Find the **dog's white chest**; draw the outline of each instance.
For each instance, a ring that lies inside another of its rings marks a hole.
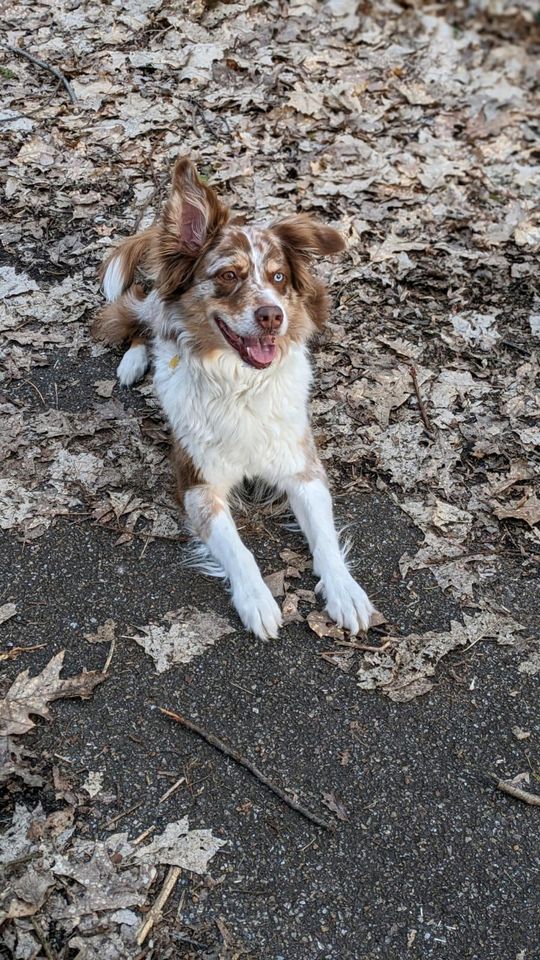
[[[307,401],[312,376],[306,350],[294,346],[281,363],[264,371],[252,370],[231,354],[225,353],[210,362],[203,363],[169,341],[157,340],[155,350],[155,388],[174,434],[207,482],[219,486],[238,482],[245,477],[260,476],[272,484],[303,470],[305,465],[305,449],[303,445],[308,425]]]

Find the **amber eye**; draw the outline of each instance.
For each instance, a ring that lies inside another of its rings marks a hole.
[[[285,280],[284,274],[280,272],[276,272],[273,277],[274,281],[274,282],[279,283],[283,282],[284,278]]]
[[[233,271],[225,271],[225,272],[221,274],[222,279],[228,282],[232,282],[236,280],[237,276],[235,272]]]

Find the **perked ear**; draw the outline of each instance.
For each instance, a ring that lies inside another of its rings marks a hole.
[[[327,256],[342,251],[346,245],[344,238],[337,230],[319,223],[307,214],[298,214],[282,220],[272,225],[272,230],[278,237],[285,248],[306,257],[317,256]]]
[[[162,222],[167,235],[169,251],[195,256],[227,221],[230,215],[229,209],[220,201],[213,189],[200,179],[193,163],[187,157],[177,159],[173,172],[171,193],[164,207]]]

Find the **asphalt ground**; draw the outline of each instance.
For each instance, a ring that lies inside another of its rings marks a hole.
[[[214,920],[222,918],[253,957],[277,960],[443,958],[450,960],[536,960],[540,956],[539,811],[496,791],[486,775],[494,769],[506,776],[527,770],[538,775],[539,708],[537,678],[518,672],[515,650],[483,642],[440,663],[432,692],[405,705],[357,687],[354,662],[347,673],[320,657],[334,645],[299,622],[288,625],[278,641],[260,642],[240,629],[221,584],[182,564],[182,544],[162,542],[116,545],[115,533],[75,516],[25,545],[6,533],[1,540],[0,576],[19,612],[3,629],[7,644],[45,644],[4,667],[4,683],[26,666],[35,674],[59,650],[66,649],[65,674],[102,667],[109,648],[83,639],[109,618],[116,621],[118,639],[108,678],[88,701],[59,701],[52,706],[54,719],[24,737],[25,746],[82,782],[90,770],[104,773],[104,791],[78,809],[77,828],[88,836],[104,837],[109,819],[124,813],[117,826],[134,835],[187,814],[193,827],[208,827],[228,842],[210,864],[210,880],[182,877],[170,906],[169,921],[181,903],[176,925],[203,946],[178,946],[178,957],[204,956],[215,940]],[[349,524],[357,574],[397,632],[444,630],[461,612],[424,571],[405,583],[397,567],[399,557],[418,543],[418,531],[385,493],[366,491],[337,496],[338,521]],[[239,628],[197,659],[158,675],[150,658],[129,638],[136,628],[186,604],[221,613]],[[159,705],[184,713],[240,751],[280,786],[294,790],[304,804],[336,824],[331,832],[315,827],[285,805],[234,762],[160,714]],[[265,536],[256,531],[256,509],[240,521],[265,574],[283,566],[278,553],[286,547],[301,549],[301,539],[278,518],[264,518]],[[536,616],[535,583],[508,561],[489,589],[522,622],[532,628]],[[331,792],[344,807],[348,820],[337,820],[321,802]],[[161,805],[158,798],[182,775],[187,782]],[[26,790],[27,795],[54,806],[54,794]],[[313,578],[307,570],[298,585],[312,590]],[[527,739],[517,740],[512,727],[531,732]]]

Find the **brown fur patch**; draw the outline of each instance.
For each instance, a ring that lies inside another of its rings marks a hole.
[[[198,496],[197,513],[196,517],[191,516],[193,533],[204,542],[207,540],[211,532],[212,523],[216,516],[224,510],[227,509],[225,501],[209,485],[202,485],[192,489],[197,491]]]
[[[173,439],[171,454],[171,458],[175,474],[176,484],[175,493],[179,503],[183,508],[185,492],[193,487],[204,483],[203,477],[193,463],[191,458],[179,441]]]
[[[309,482],[317,479],[322,481],[327,484],[327,476],[323,465],[319,457],[313,436],[309,429],[300,443],[305,455],[306,460],[304,470],[295,476],[300,482]]]
[[[214,243],[219,232],[229,220],[230,211],[219,199],[213,189],[200,180],[192,163],[186,158],[181,158],[176,164],[173,173],[173,186],[171,194],[165,204],[163,212],[155,266],[159,268],[158,285],[160,296],[166,302],[173,300],[186,288],[192,278],[199,259]]]
[[[201,473],[197,469],[188,453],[178,440],[173,439],[171,456],[176,478],[176,497],[181,508],[185,509],[185,496],[188,491],[197,492],[197,510],[195,516],[191,513],[192,532],[203,541],[207,540],[211,530],[212,521],[219,513],[227,508],[226,502],[209,485],[205,483]]]
[[[111,344],[119,344],[128,339],[139,337],[144,343],[144,327],[140,320],[135,304],[145,299],[144,289],[138,285],[134,285],[116,301],[107,304],[98,314],[92,325],[92,334],[96,339],[103,340]]]
[[[155,225],[146,229],[140,233],[121,242],[113,251],[103,264],[100,270],[100,279],[102,282],[106,271],[113,258],[120,258],[125,290],[133,284],[137,267],[141,266],[146,272],[152,273],[153,250],[159,238],[159,226]]]

